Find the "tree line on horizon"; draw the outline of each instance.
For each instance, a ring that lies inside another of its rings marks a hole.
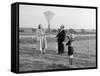
[[[90,29],[75,29],[71,28],[69,29],[65,29],[66,33],[81,34],[95,34],[96,32],[96,30],[94,29],[88,30]],[[34,33],[36,30],[36,28],[19,28],[19,33],[23,33],[27,32]],[[59,29],[50,29],[50,33],[48,30],[49,29],[45,29],[46,33],[49,33],[53,34],[58,33]]]

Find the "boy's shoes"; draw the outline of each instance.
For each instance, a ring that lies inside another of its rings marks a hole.
[[[45,52],[42,53],[45,54]]]
[[[44,56],[45,53],[46,52],[42,52]]]

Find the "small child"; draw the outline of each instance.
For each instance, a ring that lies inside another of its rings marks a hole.
[[[69,65],[73,66],[72,65],[73,61],[73,54],[74,50],[72,45],[73,39],[72,35],[68,36],[67,35],[68,43],[67,41],[66,46],[68,46],[68,51],[69,61]]]

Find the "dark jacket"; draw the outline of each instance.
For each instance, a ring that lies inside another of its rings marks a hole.
[[[72,46],[68,46],[68,56],[73,55],[74,50]]]
[[[65,30],[63,30],[59,32],[56,37],[58,38],[58,42],[63,42],[65,39]]]

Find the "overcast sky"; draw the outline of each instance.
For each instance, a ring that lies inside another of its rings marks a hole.
[[[20,27],[37,28],[38,26],[38,24],[42,24],[44,28],[47,28],[48,26],[47,21],[44,15],[44,12],[49,10],[50,11],[54,13],[54,15],[51,22],[51,26],[49,27],[54,28],[58,28],[62,25],[60,24],[64,24],[66,29],[68,28],[81,29],[81,28],[86,29],[95,29],[96,23],[95,18],[96,20],[96,14],[95,9],[78,8],[76,8],[62,7],[58,7],[44,6],[28,5],[20,5],[19,17],[19,21]]]

